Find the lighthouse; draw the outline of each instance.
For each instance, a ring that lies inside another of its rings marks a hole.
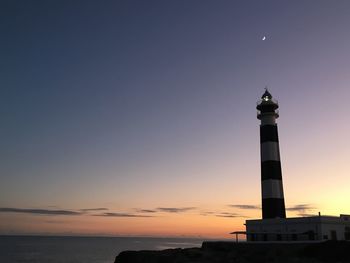
[[[261,121],[260,126],[260,141],[261,163],[261,176],[262,210],[262,219],[279,218],[286,218],[285,206],[283,189],[282,176],[280,157],[278,133],[276,120],[279,116],[278,109],[278,102],[274,99],[267,89],[266,89],[260,100],[258,102],[256,107],[258,111],[257,118]]]
[[[278,110],[279,104],[266,89],[256,107],[258,111],[257,118],[261,121],[260,126],[261,175],[262,203],[262,219],[251,219],[245,221],[246,231],[237,231],[230,233],[236,235],[236,241],[238,241],[238,235],[242,234],[246,236],[248,242],[263,241],[284,242],[288,241],[297,242],[310,242],[314,241],[318,242],[328,240],[345,240],[350,241],[350,214],[340,214],[340,216],[321,216],[320,212],[316,215],[311,215],[303,217],[292,217],[286,218],[286,212],[284,199],[282,177],[279,147],[278,131],[276,120],[279,116]]]

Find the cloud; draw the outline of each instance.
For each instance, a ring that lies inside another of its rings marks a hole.
[[[59,224],[66,223],[66,221],[60,220],[48,220],[44,221],[45,223],[54,224]]]
[[[254,210],[261,209],[261,207],[257,205],[242,205],[238,204],[240,205],[229,205],[229,207],[237,208],[239,209]]]
[[[211,215],[215,214],[215,212],[209,211],[204,211],[200,212],[200,215],[205,216]]]
[[[79,212],[70,210],[60,210],[40,209],[30,209],[14,208],[10,208],[6,207],[4,208],[0,208],[0,213],[25,213],[29,214],[46,215],[71,215],[69,216],[81,215],[82,213],[83,212]]]
[[[219,212],[207,211],[203,211],[199,213],[201,214],[199,215],[206,216],[214,216],[218,217],[235,218],[249,218],[246,216],[241,214],[230,212]]]
[[[146,215],[142,215],[126,213],[119,213],[109,212],[105,212],[107,213],[95,214],[94,216],[111,217],[154,217],[152,216]]]
[[[298,212],[298,216],[306,217],[311,216],[315,216],[315,214],[311,214],[310,211],[316,209],[316,207],[315,207],[310,204],[301,204],[286,208],[287,211],[296,212]]]
[[[61,215],[72,216],[87,215],[107,217],[153,217],[155,216],[130,213],[121,213],[107,212],[103,212],[101,211],[106,211],[109,209],[107,208],[90,208],[80,209],[76,211],[70,210],[36,209],[13,208],[5,207],[4,208],[0,208],[0,213],[23,213],[41,215]],[[152,213],[153,210],[149,210],[145,209],[147,210],[139,210],[144,212]],[[88,212],[98,212],[100,211],[102,212],[97,214],[92,214]],[[155,209],[154,212],[158,212]],[[53,223],[53,221],[49,222]]]
[[[303,212],[307,210],[312,210],[317,208],[314,207],[310,204],[298,204],[300,205],[296,205],[291,207],[286,208],[287,211],[292,211]]]
[[[180,213],[185,212],[196,209],[196,207],[184,207],[180,208],[170,207],[161,207],[157,208],[157,210],[163,212],[176,213]]]
[[[157,213],[158,211],[150,209],[137,209],[135,210],[139,213]]]
[[[138,213],[156,213],[160,212],[175,213],[181,213],[186,212],[188,211],[198,209],[195,207],[157,207],[159,208],[151,209],[136,209],[134,210]]]
[[[216,217],[220,217],[233,218],[238,218],[247,217],[240,214],[227,212],[222,212],[220,213],[215,214]]]
[[[80,211],[84,212],[99,211],[106,211],[110,209],[107,208],[88,208],[84,209],[80,209]]]

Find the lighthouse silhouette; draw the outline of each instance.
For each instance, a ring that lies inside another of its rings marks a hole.
[[[350,241],[350,215],[342,214],[339,217],[335,216],[321,216],[320,212],[316,215],[310,215],[299,217],[292,217],[286,218],[286,213],[283,189],[279,144],[278,132],[276,120],[279,116],[278,110],[279,106],[277,100],[275,100],[267,89],[257,103],[257,107],[258,112],[257,117],[260,121],[260,135],[261,169],[262,219],[250,219],[245,221],[246,231],[235,231],[230,233],[236,235],[236,242],[238,242],[238,235],[242,234],[246,236],[248,242],[262,241],[283,242],[289,241],[296,242],[317,242],[329,240],[346,240]]]
[[[278,103],[266,88],[265,91],[261,98],[258,102],[256,107],[258,111],[257,118],[261,121],[260,126],[260,140],[261,162],[261,178],[262,200],[262,219],[277,218],[286,218],[285,206],[283,188],[280,155],[279,147],[278,130],[276,120],[279,116],[278,109]]]

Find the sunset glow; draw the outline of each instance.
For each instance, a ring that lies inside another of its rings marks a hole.
[[[96,1],[55,1],[47,3],[17,1],[0,4],[2,27],[0,93],[0,234],[143,236],[172,236],[230,238],[230,232],[244,229],[245,219],[261,218],[261,201],[259,123],[256,117],[256,103],[267,86],[280,105],[278,123],[285,202],[288,217],[315,214],[331,215],[350,214],[350,124],[349,120],[350,76],[350,1],[256,1],[254,5],[240,1],[196,1],[106,1],[103,6]]]

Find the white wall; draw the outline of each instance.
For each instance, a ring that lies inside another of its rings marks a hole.
[[[315,234],[315,240],[324,240],[324,236],[327,236],[327,240],[332,238],[331,231],[335,231],[336,233],[337,240],[345,240],[345,227],[350,227],[350,221],[343,220],[339,217],[320,217],[310,217],[298,218],[276,219],[254,220],[246,220],[246,229],[248,233],[257,233],[261,234],[256,236],[258,241],[263,241],[263,233],[271,233],[266,237],[270,240],[277,240],[277,234],[282,234],[282,240],[286,241],[288,240],[292,241],[292,234],[298,234],[298,240],[309,240],[310,236],[306,234],[302,235],[301,234],[312,230]]]

